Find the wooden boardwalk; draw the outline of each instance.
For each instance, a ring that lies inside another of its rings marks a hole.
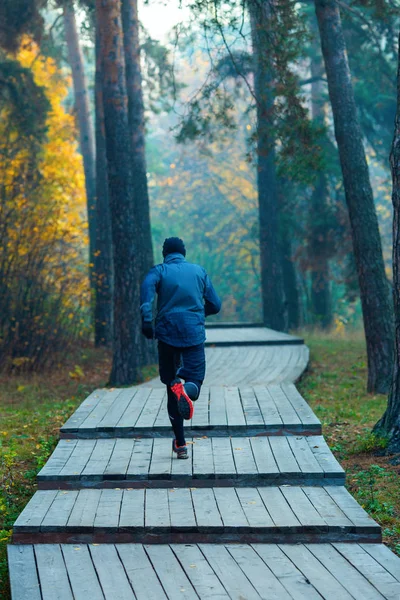
[[[8,552],[13,600],[129,600],[162,600],[175,598],[212,600],[293,599],[359,600],[400,599],[400,559],[381,544],[381,529],[344,488],[344,472],[323,440],[320,423],[293,384],[307,365],[308,350],[301,341],[257,327],[208,329],[209,339],[228,347],[208,347],[208,382],[196,404],[194,418],[187,428],[190,458],[179,462],[171,452],[171,437],[164,390],[157,381],[130,389],[95,390],[62,427],[58,446],[38,476],[38,490],[17,520]]]
[[[230,435],[279,435],[286,433],[309,435],[321,433],[321,424],[307,403],[297,391],[293,384],[283,384],[279,386],[235,387],[203,387],[200,398],[196,401],[194,417],[186,428],[193,433],[201,431],[203,435],[223,436]],[[167,412],[167,396],[164,388],[137,387],[124,389],[96,390],[87,398],[61,429],[61,437],[76,438],[125,437],[169,435],[171,430]]]

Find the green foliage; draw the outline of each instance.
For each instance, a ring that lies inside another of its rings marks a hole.
[[[40,12],[47,4],[47,0],[2,0],[0,3],[0,47],[9,51],[15,51],[18,49],[20,42],[22,36],[27,34],[37,41],[39,41],[43,32],[44,20]]]

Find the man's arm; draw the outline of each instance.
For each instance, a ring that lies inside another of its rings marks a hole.
[[[142,321],[144,323],[152,323],[153,317],[153,304],[155,296],[157,290],[157,286],[160,280],[160,272],[157,265],[150,270],[145,279],[141,287],[140,302],[140,306]]]
[[[221,301],[216,292],[212,284],[208,274],[206,274],[205,287],[204,295],[205,307],[205,317],[219,313],[221,309]]]

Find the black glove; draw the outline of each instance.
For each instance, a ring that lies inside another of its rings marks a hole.
[[[154,331],[153,326],[151,322],[143,322],[142,325],[142,332],[145,337],[150,340],[153,339],[154,339]]]

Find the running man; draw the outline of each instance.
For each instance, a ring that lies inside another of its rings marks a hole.
[[[141,289],[141,299],[142,333],[149,339],[157,338],[158,342],[160,380],[167,386],[168,402],[168,413],[175,436],[171,447],[179,459],[187,459],[188,455],[184,432],[184,419],[189,420],[193,417],[194,408],[193,401],[197,400],[205,375],[205,317],[218,313],[221,308],[221,302],[213,287],[209,277],[201,266],[187,262],[185,245],[181,239],[173,237],[165,240],[163,247],[164,262],[153,267],[146,276]],[[157,313],[154,332],[153,323],[153,303],[156,292],[158,297],[157,302]]]

